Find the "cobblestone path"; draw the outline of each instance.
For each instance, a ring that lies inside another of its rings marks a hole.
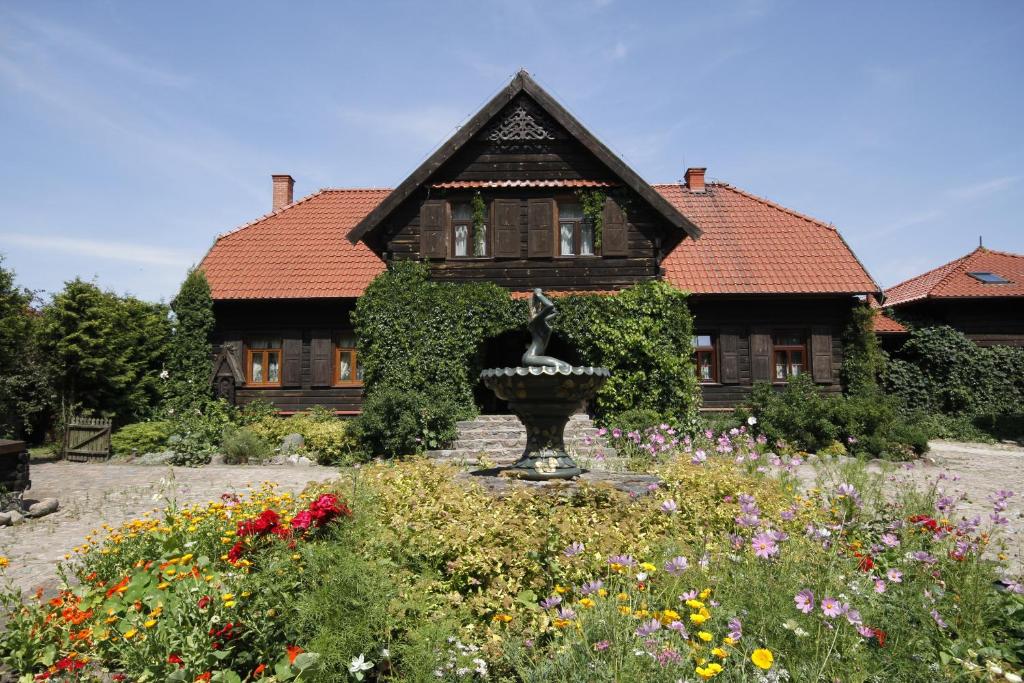
[[[248,488],[269,481],[277,483],[282,491],[299,492],[310,482],[330,479],[338,473],[335,468],[315,466],[210,466],[191,468],[98,463],[70,463],[61,461],[31,465],[32,488],[25,495],[26,499],[56,498],[61,502],[59,512],[16,526],[0,527],[0,555],[10,560],[5,576],[24,592],[32,592],[40,585],[49,591],[57,585],[56,565],[93,529],[104,523],[114,526],[162,506],[165,498],[185,504],[215,500],[224,492],[242,493]]]

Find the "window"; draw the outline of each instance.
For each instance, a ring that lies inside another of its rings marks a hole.
[[[335,347],[334,376],[333,384],[338,385],[361,384],[363,379],[363,370],[358,358],[356,339],[353,333],[343,333],[338,337]]]
[[[280,386],[281,382],[280,372],[282,343],[280,339],[258,339],[247,342],[247,361],[246,365],[247,377],[247,384],[254,386]]]
[[[469,202],[458,202],[452,204],[452,254],[456,257],[486,257],[488,252],[487,227],[486,222],[479,226],[479,233],[474,225],[472,207]]]
[[[774,381],[786,381],[791,377],[802,374],[806,369],[806,339],[802,333],[787,332],[773,335]]]
[[[1010,284],[1009,280],[1001,276],[991,272],[968,272],[968,275],[978,280],[983,283],[990,284]]]
[[[585,218],[581,205],[577,203],[558,203],[559,223],[559,253],[563,256],[594,256],[594,242],[593,225]]]
[[[707,334],[697,334],[692,337],[692,343],[697,376],[700,382],[713,383],[718,381],[717,370],[716,356],[713,337]]]

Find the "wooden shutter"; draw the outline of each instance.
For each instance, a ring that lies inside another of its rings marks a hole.
[[[311,377],[313,386],[328,386],[332,384],[332,372],[333,358],[331,332],[324,330],[313,330],[311,344]]]
[[[528,199],[528,255],[531,258],[554,256],[554,226],[555,202],[551,199]]]
[[[420,214],[420,256],[426,258],[435,258],[444,259],[447,253],[447,241],[446,237],[448,229],[450,212],[447,201],[441,200],[427,200],[421,205]]]
[[[292,330],[284,333],[282,343],[282,367],[281,378],[282,386],[301,386],[301,378],[302,337],[300,332]]]
[[[616,201],[607,197],[603,210],[601,246],[600,253],[604,256],[628,256],[627,222],[625,213]]]
[[[813,380],[817,383],[829,384],[833,382],[832,361],[832,340],[831,331],[824,327],[817,327],[812,330],[811,341],[811,356]]]
[[[723,330],[718,337],[719,357],[719,381],[723,384],[739,384],[739,368],[738,363],[739,335],[737,330]]]
[[[754,330],[750,335],[752,381],[773,381],[771,352],[771,334],[764,330]]]
[[[500,258],[519,258],[521,252],[520,241],[520,201],[510,199],[497,199],[493,201],[494,222],[494,256]]]

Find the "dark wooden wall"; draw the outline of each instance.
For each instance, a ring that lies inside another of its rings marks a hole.
[[[754,344],[760,335],[770,335],[777,332],[798,331],[806,335],[809,370],[824,392],[841,393],[840,372],[843,359],[842,335],[855,299],[845,296],[812,298],[771,296],[753,297],[701,296],[693,295],[689,302],[694,318],[695,333],[715,335],[720,382],[702,385],[703,405],[704,410],[729,410],[748,397],[754,382],[760,379],[770,379],[764,367],[757,368]],[[725,358],[722,341],[727,334],[735,344],[735,377],[724,378],[722,371]],[[828,354],[823,356],[819,347],[816,354],[813,342],[825,336]],[[821,366],[827,357],[828,368]]]
[[[282,373],[290,362],[297,373],[297,380],[293,385],[269,388],[240,386],[236,390],[236,404],[242,405],[258,399],[269,401],[281,411],[289,412],[308,410],[318,405],[343,414],[357,414],[362,408],[362,386],[315,386],[313,376],[313,337],[351,329],[349,317],[354,304],[354,299],[331,299],[326,300],[274,301],[217,301],[214,307],[216,326],[214,334],[214,350],[217,354],[225,342],[241,343],[242,352],[239,362],[245,367],[245,340],[258,337],[281,337],[286,347],[283,351]]]
[[[948,325],[962,332],[981,346],[1005,345],[1014,346],[1024,346],[1024,299],[1008,297],[981,299],[930,299],[911,303],[898,307],[896,311],[900,318],[917,325]]]

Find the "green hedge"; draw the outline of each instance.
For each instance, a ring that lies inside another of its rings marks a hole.
[[[426,264],[400,261],[376,278],[358,301],[353,317],[363,366],[366,401],[354,429],[367,453],[395,456],[443,445],[455,436],[455,421],[476,415],[474,391],[484,358],[482,352],[488,339],[525,328],[528,319],[526,301],[511,299],[506,291],[493,283],[446,283],[431,281]],[[615,295],[569,296],[557,300],[559,314],[554,323],[554,344],[571,347],[579,362],[611,369],[612,378],[597,396],[595,410],[602,421],[624,411],[638,408],[651,410],[680,422],[694,422],[699,408],[699,389],[690,357],[692,322],[684,294],[664,283],[644,283]]]

